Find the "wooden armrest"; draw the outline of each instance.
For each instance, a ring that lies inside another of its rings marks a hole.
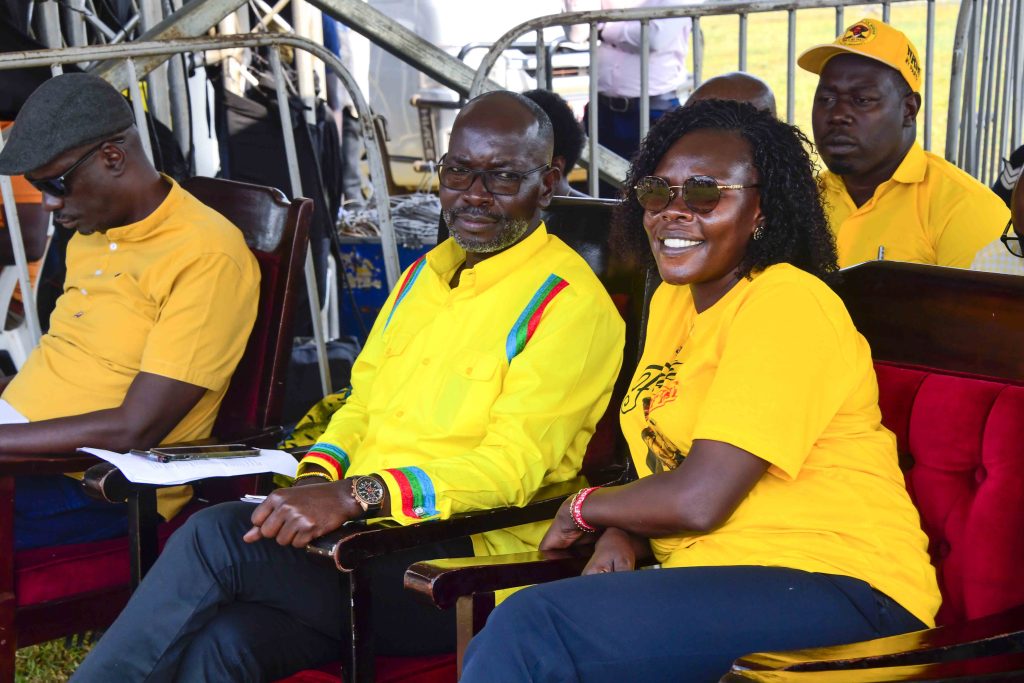
[[[61,454],[0,454],[0,476],[52,475],[75,472],[81,472],[100,460],[94,456],[79,452]]]
[[[1024,605],[1006,611],[962,623],[883,638],[844,645],[780,652],[756,653],[744,656],[734,663],[732,671],[775,671],[812,672],[932,664],[995,656],[1024,649]]]
[[[502,589],[547,582],[580,575],[592,553],[593,545],[571,547],[565,550],[532,552],[485,557],[455,558],[418,562],[410,566],[405,575],[404,584],[406,589],[411,590],[441,609],[447,609],[455,605],[458,598],[476,593],[491,592]]]
[[[386,521],[369,524],[362,522],[348,523],[338,530],[317,539],[307,546],[307,552],[333,558],[340,571],[353,571],[363,562],[375,557],[418,546],[467,536],[488,531],[552,519],[566,496],[562,495],[534,502],[522,507],[509,507],[455,515],[446,520],[428,521],[418,524],[403,526]]]

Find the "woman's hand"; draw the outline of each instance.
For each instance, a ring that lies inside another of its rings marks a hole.
[[[615,528],[608,528],[598,538],[593,555],[583,571],[582,575],[623,571],[632,571],[635,567],[637,558],[634,542],[629,533]]]
[[[574,496],[570,496],[561,505],[554,519],[539,546],[539,550],[551,550],[564,549],[574,545],[592,543],[595,538],[594,534],[584,532],[572,521],[571,506]]]

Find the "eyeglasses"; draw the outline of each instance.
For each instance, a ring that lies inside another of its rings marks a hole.
[[[1020,258],[1024,258],[1024,243],[1021,238],[1014,230],[1011,234],[1012,218],[1005,227],[1000,239],[1009,252],[1013,255]]]
[[[438,175],[440,184],[446,188],[459,191],[464,191],[470,188],[478,176],[482,176],[484,188],[490,193],[496,195],[514,195],[519,192],[523,181],[526,177],[539,171],[545,171],[550,168],[550,163],[522,172],[498,169],[482,171],[445,163],[446,154],[438,167]]]
[[[64,197],[71,191],[68,182],[70,176],[108,142],[123,143],[125,138],[119,138],[112,140],[105,140],[94,147],[87,152],[60,175],[43,179],[32,179],[25,176],[29,183],[39,191],[54,197]]]
[[[760,187],[758,184],[748,185],[720,185],[716,179],[709,176],[700,175],[687,178],[681,186],[672,186],[663,178],[655,176],[642,177],[633,189],[639,203],[645,210],[655,213],[662,211],[672,202],[676,195],[676,191],[680,190],[684,203],[694,212],[704,214],[712,212],[719,202],[722,190],[736,190]]]

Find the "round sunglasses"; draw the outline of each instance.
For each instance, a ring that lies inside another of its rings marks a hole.
[[[720,201],[723,190],[735,190],[757,188],[760,184],[744,185],[740,184],[722,185],[712,176],[698,175],[686,179],[682,185],[672,186],[663,178],[656,176],[647,176],[640,179],[634,188],[635,195],[642,208],[653,213],[666,209],[676,196],[676,191],[680,191],[683,200],[687,207],[696,213],[706,214],[714,210]]]

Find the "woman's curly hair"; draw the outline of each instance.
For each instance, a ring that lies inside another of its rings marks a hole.
[[[746,103],[721,100],[698,101],[665,114],[654,123],[633,159],[625,184],[623,200],[617,211],[617,219],[626,230],[642,229],[643,211],[632,189],[642,177],[651,175],[671,146],[684,135],[696,130],[715,130],[734,131],[747,141],[752,151],[753,163],[759,174],[760,207],[766,221],[761,238],[751,241],[738,270],[740,277],[747,277],[777,263],[789,263],[821,278],[838,269],[835,243],[821,203],[820,188],[815,176],[817,169],[809,154],[811,143],[801,131]]]

